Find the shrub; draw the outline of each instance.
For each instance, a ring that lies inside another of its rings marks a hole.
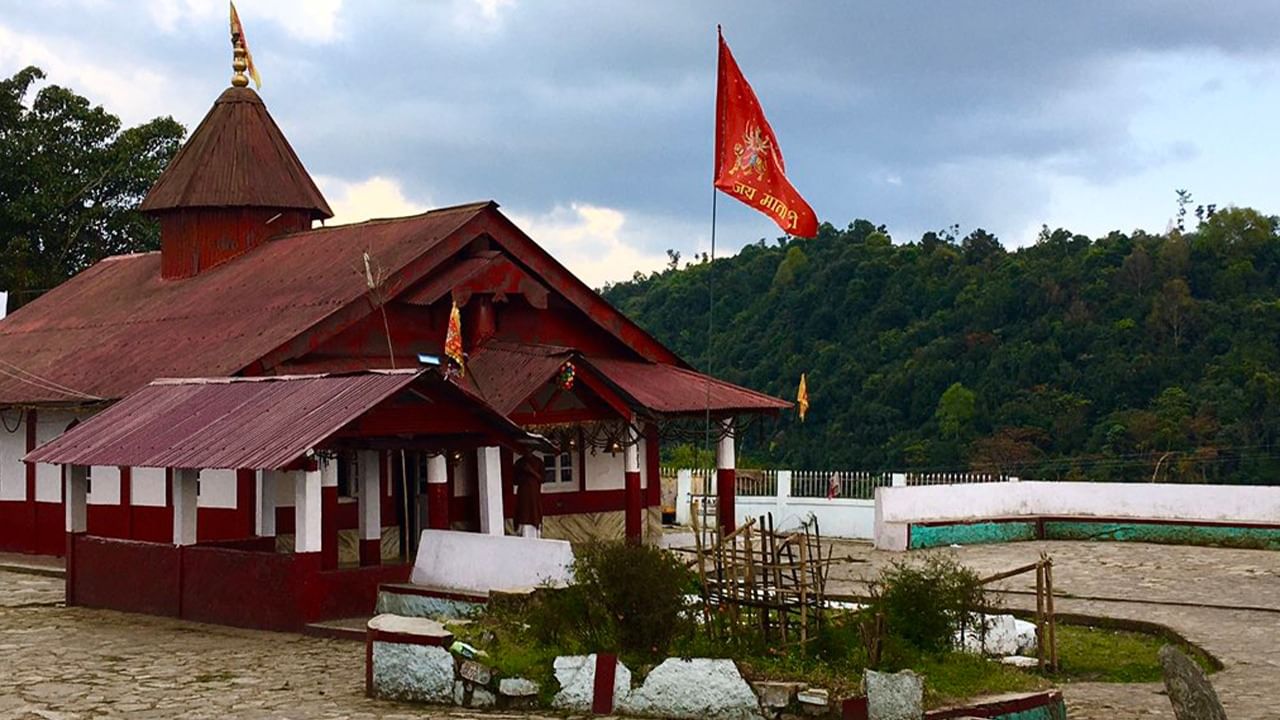
[[[884,630],[891,639],[899,640],[925,652],[946,651],[954,646],[957,634],[967,627],[983,627],[977,613],[988,605],[988,599],[976,573],[948,557],[934,554],[918,565],[897,561],[883,570],[872,593],[873,599],[866,611],[872,617],[883,617]]]
[[[529,626],[539,641],[583,653],[601,651],[648,659],[665,656],[673,640],[692,628],[684,609],[684,596],[694,589],[694,577],[678,558],[658,547],[617,542],[598,542],[576,547],[572,570],[574,582],[567,588],[543,593],[529,613]]]

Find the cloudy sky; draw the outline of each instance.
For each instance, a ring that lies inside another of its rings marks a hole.
[[[530,0],[448,0],[411,2],[332,0],[242,0],[238,7],[265,83],[260,93],[343,221],[491,198],[592,285],[662,266],[667,247],[689,256],[708,247],[716,23],[720,22],[744,72],[755,87],[782,145],[791,179],[824,220],[842,226],[859,217],[886,224],[899,242],[951,225],[988,228],[1011,247],[1032,242],[1042,223],[1092,234],[1137,228],[1163,231],[1174,212],[1174,188],[1188,188],[1198,202],[1249,205],[1274,213],[1275,125],[1280,98],[1280,2],[1104,2],[638,2]],[[193,128],[229,79],[226,3],[200,0],[0,0],[0,75],[34,64],[132,123],[168,113]],[[765,217],[722,197],[718,241],[721,254],[779,232]]]

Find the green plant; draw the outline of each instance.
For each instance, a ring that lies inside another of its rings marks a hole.
[[[862,611],[869,617],[882,616],[884,631],[890,641],[898,640],[924,652],[941,652],[953,648],[957,634],[969,627],[984,628],[977,611],[991,604],[975,572],[944,555],[933,554],[920,563],[895,562],[883,570],[873,589],[871,603]]]
[[[685,612],[685,595],[693,590],[694,577],[680,560],[667,551],[652,546],[615,542],[599,542],[576,547],[572,584],[567,588],[543,593],[530,609],[528,619],[531,630],[542,643],[571,647],[581,652],[609,651],[641,659],[656,659],[664,656],[675,638],[690,631],[690,620]]]

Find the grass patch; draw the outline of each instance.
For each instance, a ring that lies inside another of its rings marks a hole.
[[[1124,683],[1161,682],[1162,672],[1158,657],[1159,648],[1168,643],[1165,639],[1143,633],[1073,625],[1059,625],[1057,630],[1060,670],[1059,677],[1070,680]],[[1189,652],[1207,674],[1214,670],[1200,652]]]

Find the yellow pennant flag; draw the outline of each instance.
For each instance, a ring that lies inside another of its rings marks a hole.
[[[237,12],[234,2],[230,2],[230,28],[234,43],[237,36],[238,36],[240,44],[244,49],[247,69],[254,82],[255,88],[261,89],[261,79],[252,55]]]
[[[459,375],[465,375],[465,354],[464,356],[460,310],[455,300],[451,309],[444,346],[445,355],[459,364]]]
[[[809,397],[807,388],[806,375],[802,372],[797,393],[797,402],[799,417],[803,423],[809,407]]]

